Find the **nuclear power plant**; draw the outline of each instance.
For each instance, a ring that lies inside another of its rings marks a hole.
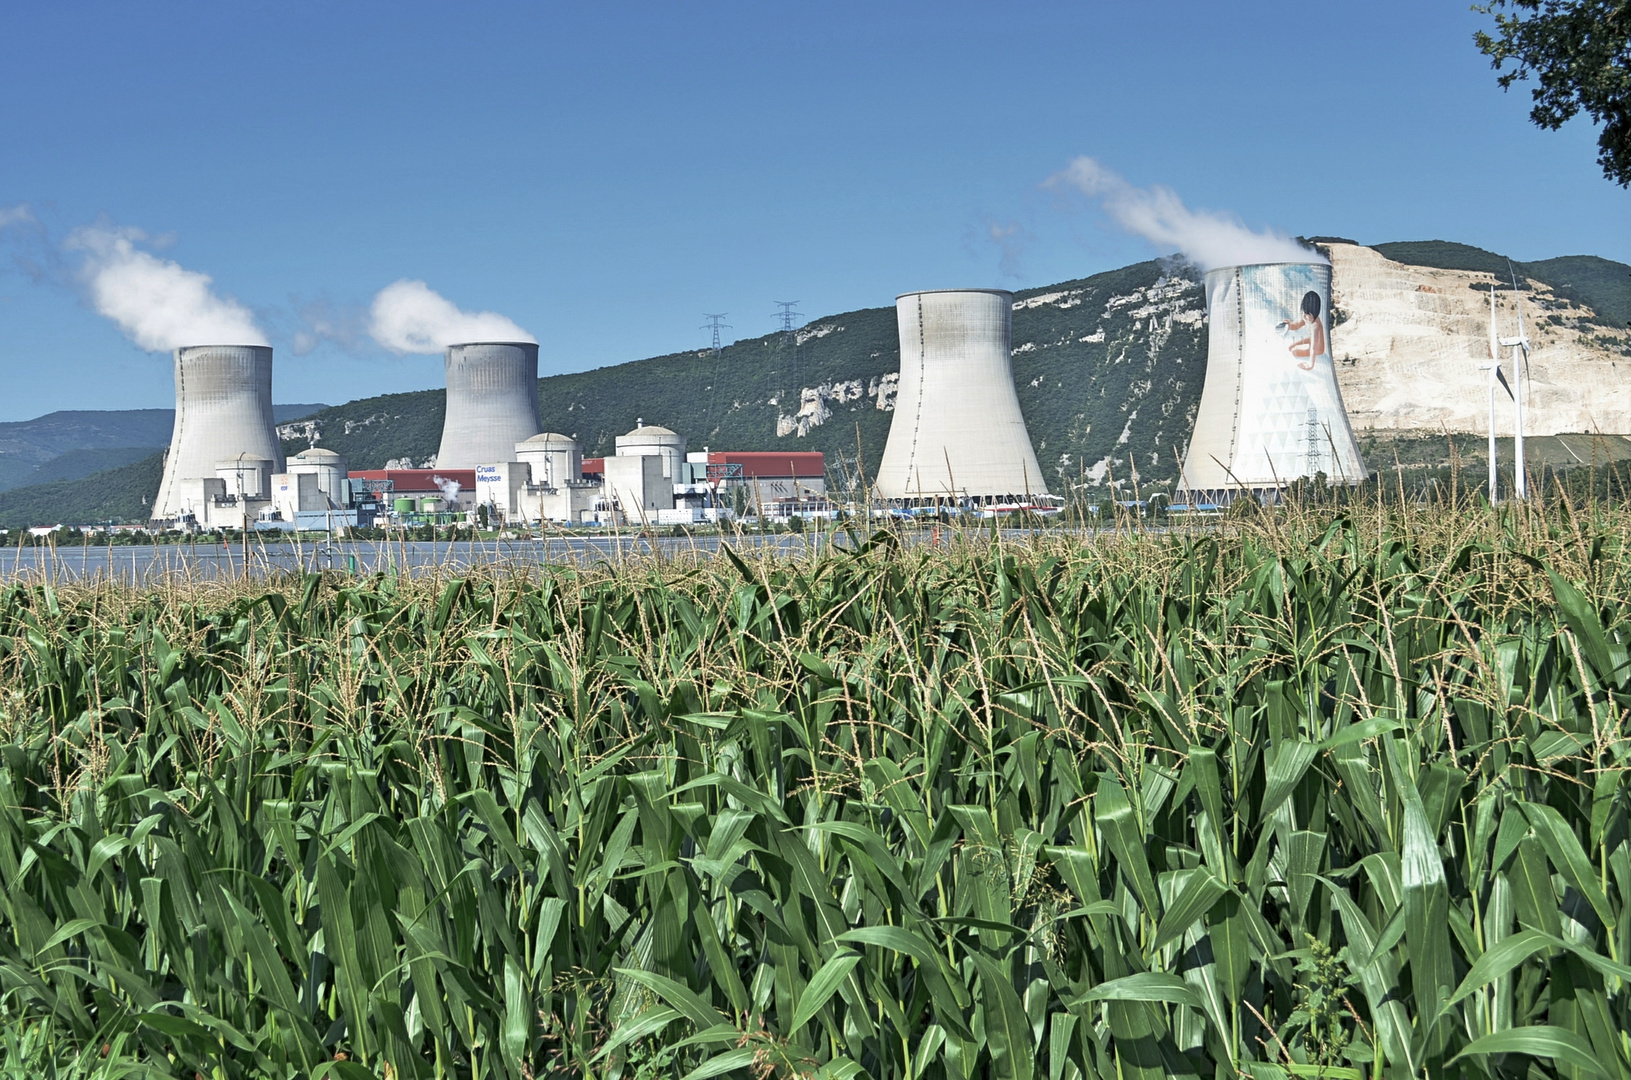
[[[1020,410],[1011,368],[1012,293],[998,289],[923,291],[899,295],[896,303],[901,355],[900,376],[888,438],[877,473],[875,491],[879,497],[912,506],[1030,503],[1049,494]]]
[[[752,518],[834,517],[840,510],[828,500],[823,455],[815,451],[689,452],[685,435],[642,419],[615,440],[615,455],[588,459],[573,436],[542,431],[538,398],[538,345],[530,342],[473,342],[445,347],[446,411],[435,467],[350,471],[344,456],[314,445],[284,461],[271,407],[272,348],[263,346],[191,346],[175,350],[176,411],[173,437],[152,515],[154,522],[183,529],[333,529],[379,523],[539,528],[590,525],[638,528]],[[1331,268],[1326,263],[1290,262],[1222,267],[1205,272],[1209,336],[1206,377],[1173,506],[1225,503],[1244,492],[1270,500],[1304,476],[1355,485],[1367,478],[1332,368]],[[870,513],[910,516],[966,511],[996,518],[1017,511],[1057,514],[1064,501],[1051,495],[1019,405],[1011,361],[1013,294],[997,289],[911,291],[896,298],[900,361],[887,440],[866,498]]]
[[[151,518],[157,521],[181,520],[190,516],[203,521],[208,509],[268,498],[272,474],[282,472],[284,460],[274,423],[271,392],[273,350],[270,346],[203,345],[178,348],[174,354],[176,404],[173,432]]]
[[[1205,287],[1209,321],[1208,359],[1203,391],[1178,487],[1194,503],[1225,503],[1243,492],[1273,500],[1290,481],[1323,474],[1329,482],[1356,485],[1367,476],[1338,388],[1331,346],[1331,266],[1326,263],[1274,263],[1214,268],[1206,272]]]
[[[479,464],[511,461],[515,445],[542,432],[538,408],[538,345],[534,342],[452,344],[445,349],[446,407],[443,433],[436,461],[439,469],[473,469]]]

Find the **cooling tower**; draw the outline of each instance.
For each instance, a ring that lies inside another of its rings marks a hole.
[[[1047,489],[1018,404],[1010,359],[1012,294],[1001,290],[938,290],[903,294],[896,299],[901,351],[900,377],[888,439],[877,473],[875,490],[881,498],[902,500],[960,498],[988,501],[1047,495]]]
[[[533,343],[471,343],[448,346],[445,355],[447,392],[444,430],[435,465],[444,469],[472,469],[479,465],[514,461],[515,445],[541,432],[538,405],[538,345]]]
[[[273,348],[266,346],[202,346],[181,347],[174,352],[176,403],[173,432],[158,493],[150,516],[156,520],[172,520],[192,509],[182,490],[184,481],[216,478],[218,466],[225,461],[259,459],[273,463],[271,471],[282,472],[284,459],[274,426],[271,391]]]
[[[1279,263],[1216,268],[1205,273],[1209,322],[1209,345],[1205,383],[1179,487],[1197,494],[1227,499],[1231,491],[1277,489],[1298,478],[1323,473],[1331,481],[1357,485],[1367,476],[1336,382],[1331,345],[1330,265],[1321,263]]]

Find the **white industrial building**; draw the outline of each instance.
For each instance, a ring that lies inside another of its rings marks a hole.
[[[513,460],[479,465],[475,469],[476,504],[489,507],[489,513],[500,522],[526,524],[542,523],[581,524],[595,522],[602,510],[601,487],[598,481],[583,479],[581,447],[568,436],[549,431],[519,442],[513,446]]]
[[[615,455],[585,461],[577,441],[559,433],[543,433],[515,444],[509,460],[479,464],[475,470],[476,504],[487,507],[490,518],[507,524],[596,524],[640,527],[718,521],[732,503],[740,503],[743,512],[773,514],[772,506],[790,500],[821,498],[827,489],[820,452],[703,453],[687,455],[685,437],[668,428],[639,422],[635,429],[615,440]]]
[[[448,346],[445,353],[446,399],[444,429],[435,465],[442,469],[474,469],[477,465],[509,460],[515,445],[541,432],[538,408],[538,345],[534,343],[469,343]]]
[[[174,522],[209,527],[241,528],[254,521],[270,502],[271,476],[283,470],[284,462],[273,419],[271,388],[273,350],[268,346],[208,345],[177,348],[174,355],[176,406],[173,432],[151,518],[156,522]]]
[[[740,489],[750,506],[791,499],[798,500],[823,497],[827,491],[824,456],[820,451],[717,452],[706,449],[700,452],[688,453],[686,459],[689,482],[717,495],[730,496]]]
[[[289,457],[285,472],[270,477],[271,500],[270,511],[277,521],[299,529],[330,531],[359,523],[352,502],[347,459],[332,450],[314,446]]]
[[[902,364],[890,430],[874,483],[880,498],[913,504],[1032,502],[1049,494],[1020,410],[1011,367],[1011,292],[988,290],[941,290],[907,293],[896,298]]]
[[[1359,484],[1367,475],[1336,381],[1331,344],[1331,266],[1327,263],[1276,263],[1214,268],[1206,273],[1205,282],[1209,319],[1208,361],[1202,395],[1180,479],[1180,497],[1193,501],[1226,502],[1242,491],[1272,498],[1292,480],[1324,474],[1331,483]]]
[[[604,459],[603,490],[611,508],[621,514],[623,523],[630,525],[659,524],[665,513],[676,509],[675,485],[685,483],[686,438],[670,429],[637,421],[636,428],[615,440],[616,455]]]

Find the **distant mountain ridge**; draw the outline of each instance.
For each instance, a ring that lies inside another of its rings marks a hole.
[[[35,484],[84,476],[131,463],[161,450],[170,440],[174,422],[174,409],[140,409],[132,410],[60,410],[29,420],[0,423],[0,491]],[[273,405],[274,421],[281,423],[327,408],[322,403]]]

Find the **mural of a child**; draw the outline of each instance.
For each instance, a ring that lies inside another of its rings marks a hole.
[[[1278,327],[1291,341],[1289,348],[1291,355],[1299,359],[1298,367],[1304,370],[1313,370],[1316,359],[1327,353],[1326,333],[1320,316],[1322,307],[1321,298],[1318,292],[1311,290],[1305,293],[1301,303],[1302,318],[1295,322],[1283,322]],[[1306,334],[1296,333],[1306,330]]]

